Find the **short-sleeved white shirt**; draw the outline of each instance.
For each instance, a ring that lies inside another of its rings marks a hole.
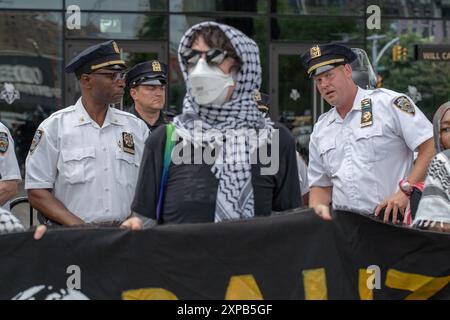
[[[90,118],[83,105],[80,98],[75,105],[58,111],[42,122],[36,133],[26,161],[25,189],[52,189],[55,196],[73,213],[87,223],[122,221],[129,215],[145,141],[148,136],[149,131],[145,123],[134,115],[109,107],[102,128]]]
[[[405,95],[386,89],[365,90],[358,88],[352,109],[343,120],[334,108],[321,116],[315,125],[310,142],[310,160],[308,170],[309,187],[319,186],[328,187],[332,186],[332,200],[333,208],[340,208],[367,213],[373,213],[377,205],[386,198],[397,191],[399,181],[408,176],[413,166],[413,155],[419,145],[433,137],[432,124],[412,101],[407,98],[414,109],[414,114],[403,110],[394,104],[396,99]],[[373,125],[361,127],[361,103],[362,99],[370,99],[372,104]]]

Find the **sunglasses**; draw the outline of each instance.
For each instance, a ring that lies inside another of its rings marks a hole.
[[[182,60],[185,65],[190,66],[196,65],[204,53],[205,55],[207,63],[213,65],[220,65],[228,55],[227,51],[221,49],[215,48],[210,49],[206,51],[200,51],[189,48],[181,54]]]
[[[93,75],[104,75],[111,79],[111,80],[115,82],[120,80],[124,80],[126,75],[126,72],[122,71],[118,71],[120,72],[114,72],[110,73],[104,72],[94,72],[90,74]]]

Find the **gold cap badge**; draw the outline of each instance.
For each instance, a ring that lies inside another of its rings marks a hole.
[[[316,58],[321,56],[321,50],[319,46],[317,45],[313,47],[310,50],[310,54],[311,58]]]
[[[154,61],[153,60],[152,65],[153,72],[161,72],[161,66],[159,62],[158,61]]]

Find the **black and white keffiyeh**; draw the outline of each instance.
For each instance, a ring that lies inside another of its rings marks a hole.
[[[269,143],[272,135],[273,123],[258,110],[256,102],[252,98],[252,94],[261,87],[261,69],[258,46],[255,42],[238,30],[230,26],[213,22],[204,22],[194,26],[187,30],[181,40],[178,52],[179,63],[185,80],[188,84],[188,75],[186,67],[182,62],[181,55],[191,43],[194,31],[210,26],[216,26],[222,30],[230,41],[241,60],[242,64],[236,80],[236,86],[232,94],[230,101],[221,106],[213,105],[199,105],[195,103],[188,85],[186,95],[183,102],[183,111],[181,115],[176,117],[173,122],[176,129],[176,134],[197,147],[205,147],[212,144],[205,132],[212,129],[218,130],[229,141],[229,131],[239,132],[245,136],[249,129],[259,130],[259,145],[261,145],[261,138],[265,138],[265,142]],[[215,222],[226,220],[247,218],[254,217],[254,199],[251,175],[251,164],[247,161],[219,161],[217,156],[211,170],[219,181],[216,201]],[[245,157],[249,160],[249,144],[256,145],[250,142],[252,138],[248,136],[245,139]],[[201,135],[194,134],[194,121],[198,124],[201,120]],[[233,146],[234,159],[238,158],[236,152],[242,151],[242,144]],[[226,149],[227,144],[221,146]]]

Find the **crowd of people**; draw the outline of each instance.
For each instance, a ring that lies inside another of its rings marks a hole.
[[[350,48],[336,44],[315,45],[301,55],[302,64],[321,95],[333,108],[319,117],[311,134],[308,165],[296,150],[293,136],[286,127],[270,118],[270,97],[260,92],[262,73],[258,46],[252,39],[233,27],[215,22],[202,22],[184,32],[178,50],[178,60],[186,85],[181,114],[169,119],[164,110],[169,66],[157,60],[142,62],[128,69],[116,42],[111,40],[87,48],[66,65],[65,71],[77,77],[82,95],[75,104],[52,114],[40,124],[34,136],[26,161],[25,185],[30,203],[40,214],[48,227],[92,225],[125,227],[136,230],[160,224],[216,222],[257,217],[304,206],[313,208],[315,213],[326,220],[332,219],[333,209],[341,209],[379,217],[385,222],[440,231],[450,231],[450,112],[450,102],[439,107],[432,124],[408,96],[386,89],[370,89],[359,87],[352,78],[352,66],[357,54]],[[3,124],[0,128],[0,204],[5,206],[0,213],[0,232],[22,230],[14,217],[8,218],[7,202],[15,196],[20,178],[11,135]],[[424,180],[425,187],[415,215],[410,202],[413,187]],[[122,99],[126,89],[135,103],[124,112],[111,106]],[[43,237],[45,226],[35,231],[35,238]]]

